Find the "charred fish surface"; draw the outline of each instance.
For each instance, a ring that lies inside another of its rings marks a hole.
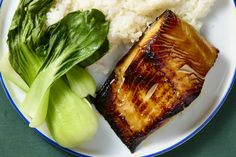
[[[131,152],[134,152],[137,146],[151,133],[164,124],[171,117],[175,115],[186,107],[200,94],[204,81],[206,75],[217,59],[218,54],[218,50],[208,42],[191,26],[179,18],[171,11],[167,10],[159,17],[158,21],[149,28],[140,40],[129,51],[127,55],[120,60],[113,72],[103,86],[99,91],[95,100],[95,105],[97,109],[104,117],[125,145],[129,148]]]

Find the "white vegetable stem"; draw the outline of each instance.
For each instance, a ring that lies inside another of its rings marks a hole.
[[[50,95],[50,102],[48,108],[48,112],[46,120],[47,121],[47,125],[52,135],[57,142],[61,145],[65,147],[76,147],[82,143],[91,139],[95,134],[97,130],[98,126],[98,122],[96,114],[90,104],[86,99],[82,99],[70,89],[67,85],[62,79],[58,79],[55,83],[51,88],[52,91]]]
[[[30,119],[30,124],[29,126],[34,128],[40,126],[44,121],[46,117],[47,113],[48,104],[50,91],[50,87],[54,80],[54,72],[47,70],[49,69],[44,69],[39,73],[31,86],[23,102],[20,106],[24,114],[26,114]]]
[[[96,87],[96,83],[92,76],[84,69],[78,66],[76,66],[71,69],[71,70],[66,73],[66,76],[68,80],[70,86],[73,92],[74,92],[79,96],[82,98],[87,97],[89,95],[95,97]]]
[[[7,54],[6,54],[1,58],[0,63],[0,71],[3,76],[4,77],[8,80],[9,80],[17,86],[22,90],[25,92],[27,92],[29,89],[28,85],[24,82],[22,78],[18,75],[12,67],[10,63],[8,58],[9,58],[8,52]]]

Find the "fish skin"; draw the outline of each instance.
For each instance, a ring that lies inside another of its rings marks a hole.
[[[195,99],[199,96],[204,83],[205,77],[210,69],[214,64],[218,56],[218,50],[201,36],[192,26],[183,21],[170,10],[166,10],[148,30],[144,34],[140,40],[129,50],[128,54],[121,59],[110,76],[102,87],[98,92],[94,102],[95,106],[108,122],[117,135],[129,149],[133,153],[138,145],[149,135],[167,122],[172,117],[181,111],[191,103]]]

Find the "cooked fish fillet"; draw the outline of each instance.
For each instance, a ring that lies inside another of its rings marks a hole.
[[[171,11],[167,9],[158,20],[143,36],[138,43],[133,46],[128,53],[117,65],[113,72],[98,93],[95,101],[95,105],[97,109],[109,123],[112,128],[127,147],[134,152],[138,144],[142,142],[148,135],[163,124],[171,117],[181,111],[193,101],[200,93],[207,73],[213,65],[218,55],[218,50],[215,48],[201,36],[198,33],[194,28],[179,18]]]

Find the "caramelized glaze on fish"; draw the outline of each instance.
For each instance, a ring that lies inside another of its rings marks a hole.
[[[138,43],[135,44],[124,58],[120,60],[113,72],[98,93],[95,101],[95,105],[98,110],[109,123],[112,128],[127,147],[134,152],[138,144],[144,140],[149,134],[165,123],[168,119],[182,110],[192,102],[200,93],[207,73],[213,65],[218,55],[218,50],[214,47],[202,37],[198,33],[194,28],[179,18],[172,12],[172,11],[168,10],[162,14],[158,20],[143,36]]]

